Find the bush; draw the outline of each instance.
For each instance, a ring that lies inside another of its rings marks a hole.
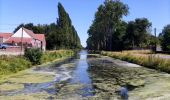
[[[33,65],[40,64],[41,64],[42,51],[38,48],[26,48],[25,51],[24,55]]]

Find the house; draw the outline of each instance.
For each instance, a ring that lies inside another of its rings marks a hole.
[[[41,48],[44,52],[46,49],[46,44],[45,35],[43,34],[37,34],[32,31],[22,27],[22,29],[21,27],[18,31],[11,35],[10,34],[8,35],[5,33],[0,34],[1,38],[3,43],[11,44],[16,46],[20,46],[22,45],[24,47],[37,48]]]
[[[0,33],[0,44],[4,43],[11,35],[12,37],[12,33]]]

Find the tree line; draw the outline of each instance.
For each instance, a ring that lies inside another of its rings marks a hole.
[[[28,29],[33,31],[35,33],[44,33],[46,37],[47,47],[47,49],[51,49],[49,50],[56,49],[73,49],[82,48],[80,41],[80,39],[77,32],[75,28],[72,24],[72,22],[69,16],[69,15],[64,8],[61,3],[58,3],[58,17],[56,23],[51,23],[50,25],[44,24],[46,25],[39,25],[41,24],[35,25],[32,23],[25,24],[21,24],[14,30],[14,34],[19,28],[24,27]]]
[[[113,50],[117,51],[125,49],[131,49],[140,47],[141,48],[148,48],[154,44],[155,44],[156,40],[156,38],[152,35],[150,30],[152,25],[147,18],[137,18],[133,21],[126,22],[123,20],[123,16],[127,16],[129,13],[129,9],[128,5],[125,4],[118,0],[105,0],[104,4],[102,4],[98,7],[98,11],[95,13],[95,17],[92,24],[89,29],[88,32],[87,47],[88,49],[97,50]]]
[[[159,35],[158,38],[160,41],[161,46],[163,51],[170,51],[170,24],[169,24],[165,26],[162,31]]]

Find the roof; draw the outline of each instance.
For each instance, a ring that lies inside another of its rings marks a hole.
[[[45,35],[43,34],[36,33],[38,34],[35,34],[36,39],[40,40],[41,41],[45,41]]]
[[[16,37],[12,37],[5,42],[7,43],[12,43],[13,42],[17,43],[21,43],[21,41],[24,43],[31,43],[32,39],[30,38],[24,38]]]
[[[6,39],[7,39],[13,35],[13,33],[0,33],[0,37],[2,37]]]
[[[36,34],[32,32],[34,31],[24,28],[22,29],[31,36],[31,37],[36,38],[35,35]]]
[[[26,33],[32,37],[33,38],[27,38],[23,37],[21,41],[21,37],[11,37],[13,34],[12,33],[8,35],[8,37],[9,39],[5,42],[10,43],[15,42],[16,43],[20,43],[22,41],[24,43],[29,43],[33,40],[32,39],[40,40],[38,41],[46,42],[45,39],[45,35],[43,34],[38,34],[32,33],[34,32],[25,28],[23,28],[23,29]],[[4,34],[3,36],[5,36]],[[15,33],[14,32],[14,34],[15,34]],[[1,36],[1,35],[0,34],[0,36]]]
[[[22,29],[32,37],[35,39],[42,41],[46,40],[45,39],[45,35],[43,34],[38,33],[36,34],[32,32],[34,31],[24,28]]]

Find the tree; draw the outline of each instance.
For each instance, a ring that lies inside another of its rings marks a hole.
[[[113,44],[113,49],[111,50],[118,51],[123,50],[125,48],[124,41],[125,40],[123,40],[126,34],[127,25],[129,25],[124,21],[123,21],[119,23],[117,27],[116,31],[113,35],[113,36],[112,40],[114,45]]]
[[[80,39],[77,32],[75,28],[72,24],[71,20],[68,13],[65,10],[61,3],[58,3],[58,12],[59,18],[57,18],[57,23],[52,23],[49,25],[43,25],[37,24],[39,25],[35,25],[32,23],[25,24],[21,24],[13,31],[16,32],[19,28],[24,27],[28,29],[33,31],[35,33],[44,33],[46,37],[47,47],[47,49],[55,49],[53,50],[60,49],[75,49],[80,48],[82,47],[80,41]]]
[[[65,38],[63,44],[64,42],[63,46],[65,46],[65,48],[73,49],[76,48],[81,48],[80,38],[79,37],[77,33],[77,32],[72,24],[72,22],[69,16],[69,15],[65,10],[61,3],[59,3],[58,6],[58,12],[59,18],[57,20],[57,26],[60,30],[63,38]]]
[[[163,50],[165,51],[169,51],[170,49],[170,25],[166,25],[168,26],[165,26],[161,34],[162,35],[162,39],[161,44]]]
[[[115,46],[113,46],[115,41],[114,40],[113,38],[117,38],[117,35],[114,35],[120,32],[116,32],[122,21],[122,18],[123,16],[128,14],[128,6],[117,0],[114,1],[110,0],[106,0],[103,5],[100,5],[97,12],[96,12],[94,21],[93,22],[88,31],[89,39],[87,41],[87,48],[93,49],[96,50],[111,50],[115,49],[116,50]]]
[[[21,27],[24,27],[24,24],[21,24],[15,28],[13,32],[14,33],[18,31]]]
[[[147,40],[150,35],[148,31],[151,26],[151,24],[148,19],[144,18],[138,18],[136,19],[134,20],[136,21],[132,21],[128,22],[126,33],[125,40],[125,44],[130,47],[126,47],[128,48],[141,47],[146,47],[147,41]]]
[[[152,37],[152,36],[148,30],[150,29],[151,25],[151,24],[148,19],[144,18],[138,18],[134,20],[136,21],[131,21],[127,23],[126,22],[122,20],[122,17],[127,15],[128,13],[128,6],[125,4],[124,4],[118,0],[105,0],[104,4],[99,6],[98,10],[95,14],[95,18],[93,22],[88,31],[87,47],[88,49],[99,50],[113,50],[115,51],[125,49],[132,49],[136,47],[145,48],[149,46],[154,41],[149,41],[148,43],[148,39],[150,39],[154,40]]]

